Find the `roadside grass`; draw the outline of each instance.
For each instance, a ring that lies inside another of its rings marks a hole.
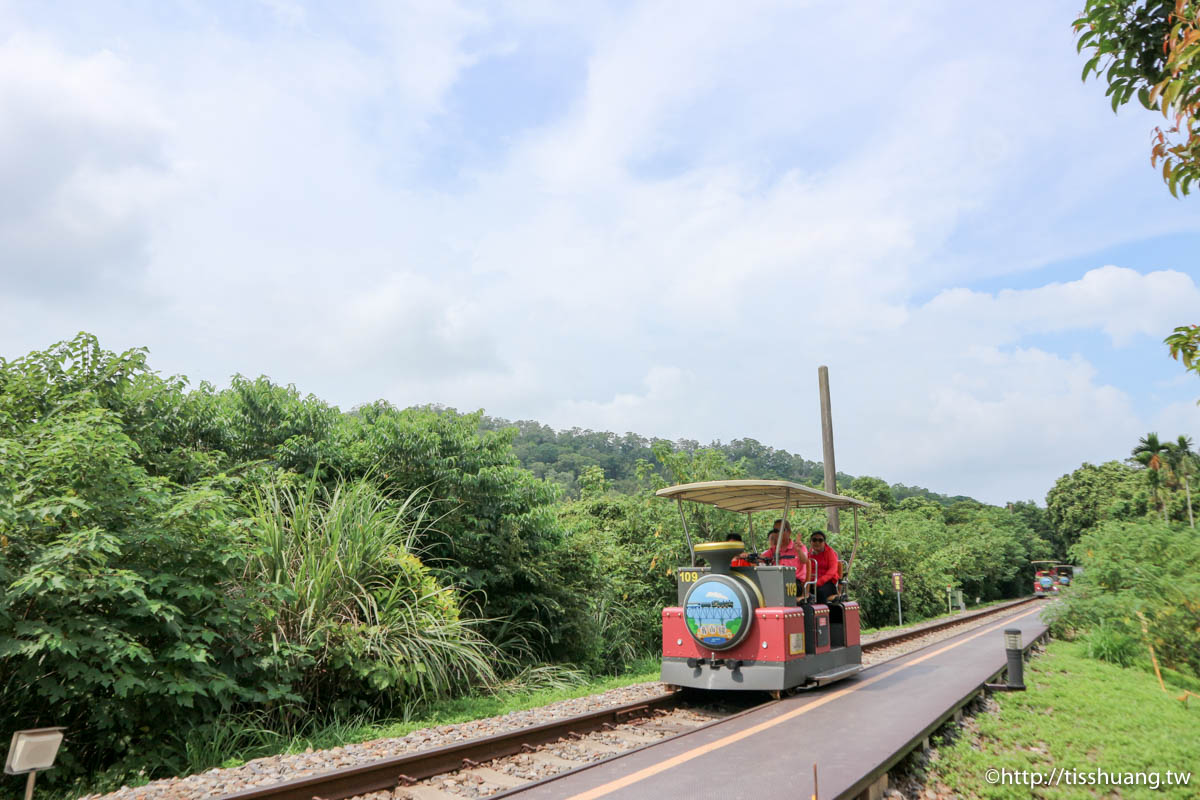
[[[873,634],[892,631],[905,630],[914,626],[923,624],[938,620],[948,619],[963,613],[967,613],[1010,602],[1016,598],[1010,598],[973,605],[968,604],[966,612],[959,611],[951,614],[944,614],[911,621],[903,626],[899,625],[864,628],[860,629],[862,635]]]
[[[235,742],[216,759],[209,757],[209,762],[226,768],[239,766],[247,761],[271,755],[298,753],[309,749],[318,750],[386,738],[398,738],[420,729],[461,723],[535,708],[555,702],[599,693],[624,686],[659,679],[660,660],[655,656],[634,661],[627,672],[619,676],[596,678],[579,682],[550,682],[556,685],[526,690],[509,688],[490,694],[484,693],[435,701],[408,718],[371,720],[360,717],[330,720],[287,734],[260,730],[247,741]],[[206,765],[196,764],[198,770]]]
[[[467,696],[436,702],[418,716],[408,720],[381,721],[342,731],[333,729],[331,738],[326,738],[320,730],[312,738],[292,743],[287,752],[301,752],[309,746],[322,749],[349,743],[384,738],[398,738],[420,729],[466,722],[535,708],[552,703],[599,693],[632,684],[658,680],[660,673],[660,659],[655,656],[641,659],[632,664],[629,672],[619,676],[599,678],[586,683],[527,691],[510,691],[492,695]]]
[[[1191,698],[1188,705],[1178,699],[1196,680],[1175,674],[1164,675],[1168,690],[1165,694],[1154,676],[1139,669],[1122,668],[1086,657],[1083,642],[1053,642],[1042,657],[1034,659],[1025,672],[1027,692],[996,693],[999,712],[977,715],[978,736],[957,736],[953,742],[939,744],[937,758],[928,766],[927,785],[945,784],[959,796],[986,798],[1086,798],[1116,796],[1126,798],[1198,797],[1200,793],[1200,698]],[[1087,773],[1099,769],[1109,773],[1159,773],[1160,789],[1145,785],[1051,786],[991,785],[984,778],[989,769],[1027,772],[1048,775],[1056,768]],[[1166,771],[1193,773],[1188,787],[1166,786]]]

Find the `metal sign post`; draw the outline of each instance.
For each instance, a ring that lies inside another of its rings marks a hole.
[[[953,614],[952,599],[952,586],[948,584],[946,588],[947,592],[947,604],[948,614]]]
[[[901,602],[901,593],[903,589],[903,578],[901,572],[893,572],[892,575],[893,585],[896,592],[898,612],[899,625],[903,625],[902,609]]]
[[[14,732],[4,770],[8,774],[27,774],[25,800],[32,800],[37,772],[52,768],[64,735],[65,727],[58,726],[45,728],[24,730]]]

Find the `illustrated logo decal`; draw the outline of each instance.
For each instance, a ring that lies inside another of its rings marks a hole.
[[[743,624],[744,610],[742,602],[733,589],[717,581],[711,581],[693,591],[685,609],[686,625],[699,642],[715,648],[725,646],[735,639]]]

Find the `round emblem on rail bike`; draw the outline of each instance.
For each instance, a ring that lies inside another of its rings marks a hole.
[[[753,598],[738,576],[710,574],[701,577],[688,591],[684,603],[684,617],[688,630],[698,643],[708,649],[717,651],[732,648],[741,642],[749,631],[755,607]]]

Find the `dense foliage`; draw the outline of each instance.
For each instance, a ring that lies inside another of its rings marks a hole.
[[[489,686],[495,682],[493,650],[471,622],[462,620],[454,592],[438,583],[413,553],[413,541],[420,532],[421,515],[412,513],[415,494],[396,507],[370,483],[361,479],[326,492],[314,478],[298,488],[272,484],[257,490],[249,524],[254,539],[246,575],[255,583],[282,588],[268,599],[271,654],[296,676],[296,691],[311,705],[357,709],[356,698],[380,696],[399,688],[399,697],[415,694],[425,698],[448,697],[458,685]]]
[[[882,626],[896,623],[896,602],[890,574],[898,570],[905,575],[904,604],[908,620],[946,612],[948,586],[961,591],[975,603],[1023,594],[1032,573],[1028,562],[1052,556],[1045,511],[1030,503],[1017,503],[1003,509],[966,500],[948,507],[920,498],[907,498],[893,508],[876,507],[860,516],[860,544],[848,578],[855,598],[859,601],[866,626]],[[668,483],[746,477],[737,464],[729,464],[717,450],[700,450],[695,453],[659,452],[669,481],[643,465],[644,490],[633,497],[606,490],[599,467],[587,474],[582,498],[564,504],[563,516],[570,530],[583,537],[602,560],[600,574],[613,576],[612,584],[598,583],[596,591],[624,617],[631,617],[638,645],[652,651],[657,643],[662,602],[675,596],[675,568],[689,558],[681,522],[676,508],[653,498],[653,490]],[[721,540],[734,531],[742,534],[749,547],[761,547],[773,515],[761,513],[756,521],[761,530],[747,532],[745,516],[705,507],[685,507],[691,536],[697,541]],[[852,516],[843,511],[842,532],[828,539],[844,560],[851,556],[854,542]],[[799,532],[825,528],[824,511],[793,511],[792,527]]]
[[[1087,0],[1084,10],[1074,24],[1078,49],[1091,51],[1083,70],[1084,81],[1091,73],[1106,80],[1113,111],[1135,97],[1147,109],[1158,110],[1167,121],[1167,130],[1156,128],[1151,153],[1152,166],[1162,162],[1162,176],[1172,194],[1188,193],[1192,183],[1200,178],[1200,3],[1195,0]]]
[[[550,581],[556,566],[519,574],[525,553],[562,542],[549,502],[555,492],[516,467],[502,436],[479,437],[476,419],[381,407],[350,415],[270,381],[237,379],[223,392],[206,385],[188,393],[183,379],[163,379],[148,368],[144,351],[109,354],[91,336],[84,336],[0,365],[0,724],[3,730],[47,724],[67,724],[71,742],[51,780],[111,766],[130,756],[151,773],[183,770],[186,731],[201,731],[224,715],[259,710],[270,725],[299,714],[398,709],[494,680],[495,671],[511,663],[480,637],[479,622],[462,618],[461,603],[505,583],[530,586],[535,608],[506,618],[541,655],[561,639],[555,623],[519,625],[563,610],[558,585],[539,597],[537,580]],[[417,491],[434,485],[442,488],[438,501],[407,502]],[[458,576],[471,577],[479,574],[464,596],[444,588]],[[495,593],[509,608],[530,600]]]
[[[0,583],[0,713],[4,729],[64,723],[72,728],[74,745],[63,757],[65,771],[112,762],[147,740],[146,729],[156,737],[178,731],[240,703],[267,703],[293,699],[288,682],[278,683],[271,664],[257,659],[253,647],[256,626],[264,619],[256,591],[226,592],[240,571],[234,504],[226,494],[204,486],[181,487],[148,472],[128,422],[112,409],[136,388],[143,355],[134,352],[117,358],[79,341],[58,351],[0,365]]]
[[[1047,509],[1058,547],[1068,546],[1071,558],[1084,569],[1081,577],[1066,594],[1054,626],[1059,633],[1084,639],[1089,656],[1124,666],[1149,665],[1152,652],[1165,667],[1179,670],[1192,680],[1200,676],[1200,543],[1196,533],[1190,481],[1200,472],[1200,455],[1186,434],[1167,441],[1152,431],[1138,440],[1126,462],[1111,461],[1098,467],[1087,463],[1058,480],[1047,496]],[[1171,355],[1195,372],[1200,364],[1196,357],[1200,327],[1180,326],[1165,340]]]
[[[1183,363],[1185,369],[1200,375],[1200,325],[1178,326],[1164,341],[1168,346],[1171,357]]]
[[[1106,521],[1085,533],[1072,549],[1072,554],[1084,568],[1082,577],[1067,596],[1056,625],[1060,632],[1084,637],[1093,656],[1126,666],[1148,660],[1150,645],[1162,665],[1200,677],[1200,540],[1189,527],[1165,525],[1157,519],[1135,521]]]
[[[1046,504],[1051,523],[1060,537],[1061,553],[1078,539],[1083,532],[1106,520],[1136,518],[1145,515],[1150,507],[1150,498],[1137,468],[1117,461],[1111,461],[1097,466],[1086,463],[1068,475],[1060,477],[1047,495]]]
[[[753,439],[735,439],[728,443],[715,442],[703,447],[696,440],[682,439],[674,443],[627,432],[623,435],[574,428],[560,432],[534,421],[513,421],[484,416],[480,424],[485,430],[498,431],[516,429],[512,447],[522,466],[536,475],[561,485],[571,497],[578,497],[581,486],[580,481],[587,468],[601,468],[608,486],[625,495],[639,490],[639,466],[646,463],[655,474],[666,475],[666,470],[657,460],[657,453],[665,451],[693,454],[710,451],[731,464],[739,464],[742,472],[759,478],[788,480],[812,486],[823,486],[824,477],[823,464],[782,450],[766,446]],[[897,503],[909,497],[921,497],[946,505],[970,499],[962,496],[946,496],[921,487],[898,483],[890,486],[877,478],[857,478],[838,471],[838,486],[849,486],[856,481],[876,481],[886,489],[891,503]]]

